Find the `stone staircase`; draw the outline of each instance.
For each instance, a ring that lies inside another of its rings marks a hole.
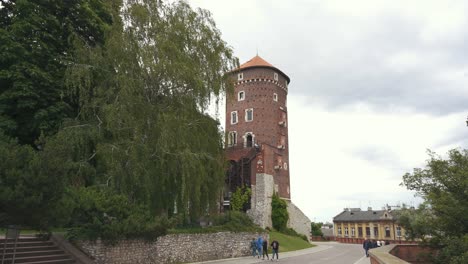
[[[57,264],[76,263],[74,259],[68,254],[59,248],[53,241],[32,237],[20,237],[17,242],[16,251],[14,248],[14,239],[8,239],[4,256],[5,239],[0,239],[0,264],[20,263],[37,264]],[[12,261],[14,256],[14,262]]]

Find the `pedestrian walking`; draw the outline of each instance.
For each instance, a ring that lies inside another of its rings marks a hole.
[[[269,260],[268,249],[268,242],[265,236],[263,239],[263,245],[262,243],[263,249],[262,247],[263,252],[262,259],[264,260],[266,254],[267,260]]]
[[[272,250],[272,256],[271,261],[275,260],[274,259],[275,254],[276,255],[276,259],[278,262],[279,258],[279,254],[278,256],[279,250],[279,246],[280,246],[278,241],[274,240],[271,244]]]
[[[250,247],[252,254],[253,257],[256,257],[257,253],[257,249],[256,240],[254,237],[250,243]]]
[[[257,245],[258,257],[259,259],[262,254],[263,243],[263,239],[262,236],[259,236],[257,240]]]
[[[370,256],[368,255],[368,251],[370,248],[372,244],[372,242],[368,239],[366,239],[363,243],[363,249],[364,247],[366,257]]]

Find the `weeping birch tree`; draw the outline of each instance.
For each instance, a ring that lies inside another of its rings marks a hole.
[[[186,220],[193,220],[201,214],[216,208],[224,178],[224,159],[222,145],[223,134],[218,127],[219,123],[205,113],[212,99],[218,102],[219,96],[231,87],[225,74],[238,64],[237,59],[232,55],[232,51],[222,39],[221,35],[208,11],[200,9],[194,10],[184,1],[169,3],[151,0],[126,1],[124,6],[114,6],[114,11],[119,13],[120,22],[116,22],[108,34],[106,45],[101,49],[90,49],[83,45],[81,60],[68,69],[68,87],[80,102],[80,118],[100,133],[102,138],[96,145],[93,159],[98,161],[101,173],[97,176],[99,181],[129,197],[132,202],[147,204],[155,215],[171,215],[175,212],[184,216]]]

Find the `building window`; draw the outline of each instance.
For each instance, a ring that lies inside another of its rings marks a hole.
[[[288,86],[288,82],[289,81],[285,80],[285,85],[286,89]]]
[[[238,123],[238,118],[237,111],[233,111],[232,113],[231,111],[231,124],[235,124]]]
[[[396,235],[399,239],[401,236],[401,228],[402,227],[398,226],[396,228]]]
[[[251,107],[250,109],[246,109],[245,112],[245,121],[248,122],[252,121],[253,119],[253,110]]]
[[[274,93],[273,95],[273,99],[276,103],[278,101],[278,97],[277,93]]]
[[[345,227],[344,233],[346,238],[347,236],[348,238],[349,233],[348,232],[348,227]]]
[[[385,237],[390,237],[390,227],[386,226],[388,227],[385,227]]]
[[[370,237],[371,233],[370,235],[370,227],[366,227],[366,237]]]
[[[341,236],[342,235],[342,231],[341,227],[338,227],[338,235]]]
[[[363,232],[362,227],[358,227],[358,237],[363,237]]]
[[[238,73],[238,78],[239,82],[241,80],[243,80],[243,73]]]
[[[248,134],[250,135],[247,135],[246,141],[247,143],[246,142],[247,147],[252,147],[253,145],[253,139],[252,135]]]
[[[351,228],[351,236],[354,237],[355,237],[355,228],[353,228],[355,227]]]
[[[277,81],[278,81],[278,74],[276,73],[274,73],[274,80]]]
[[[377,238],[379,237],[379,232],[378,227],[374,227],[374,237]]]
[[[230,133],[229,131],[228,138],[228,146],[233,146],[237,145],[237,132],[233,131],[231,131]]]
[[[238,94],[238,101],[243,101],[245,98],[245,92],[244,91],[240,91]]]
[[[283,165],[284,170],[287,170],[288,168],[286,161]]]

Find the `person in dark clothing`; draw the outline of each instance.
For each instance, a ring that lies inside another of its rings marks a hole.
[[[363,243],[363,249],[364,247],[366,257],[369,257],[368,252],[368,251],[371,247],[372,243],[369,239],[366,239]]]
[[[251,242],[250,247],[252,254],[253,257],[256,257],[257,253],[257,249],[256,240],[254,237]]]
[[[268,242],[265,236],[263,239],[263,255],[262,259],[264,260],[265,254],[266,256],[269,261],[268,248]]]
[[[277,260],[278,262],[279,257],[278,252],[279,254],[279,242],[275,240],[271,243],[272,251],[272,257],[271,259],[273,262],[274,258],[274,257],[276,253]]]

